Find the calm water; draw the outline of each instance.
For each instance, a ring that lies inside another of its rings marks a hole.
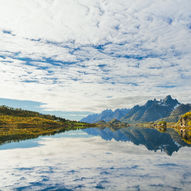
[[[76,190],[112,190],[116,191],[125,190],[141,190],[145,191],[150,190],[183,190],[187,191],[191,190],[191,148],[180,138],[176,132],[170,130],[166,133],[161,133],[153,129],[133,128],[130,127],[117,130],[106,128],[91,128],[83,130],[70,131],[49,137],[41,137],[36,139],[14,143],[5,144],[0,146],[0,190],[4,191],[9,190],[14,190],[18,191],[25,190],[61,190],[65,191]]]

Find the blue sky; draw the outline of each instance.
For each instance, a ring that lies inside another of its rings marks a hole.
[[[187,103],[191,101],[191,89],[190,85],[191,77],[191,0],[167,0],[163,1],[147,0],[35,0],[28,1],[24,0],[1,0],[0,5],[0,90],[0,103],[12,105],[45,112],[52,113],[73,119],[79,119],[91,112],[99,112],[105,109],[128,108],[136,104],[142,104],[147,100],[155,97],[160,98],[170,94],[181,102]]]

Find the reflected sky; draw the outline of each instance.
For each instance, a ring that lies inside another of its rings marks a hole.
[[[17,147],[10,149],[7,148],[0,150],[0,170],[1,174],[0,179],[0,190],[67,190],[110,190],[189,190],[191,185],[191,149],[185,145],[180,147],[178,152],[174,152],[172,156],[167,155],[165,152],[149,150],[144,144],[135,144],[130,141],[115,140],[117,138],[108,139],[104,139],[99,135],[94,135],[83,130],[70,131],[49,137],[48,136],[33,140],[39,145],[27,148]],[[105,129],[110,135],[116,131]],[[178,147],[181,144],[177,143]]]

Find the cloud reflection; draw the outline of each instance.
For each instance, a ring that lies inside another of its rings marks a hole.
[[[137,146],[130,142],[115,141],[114,139],[107,141],[97,136],[90,136],[81,130],[74,132],[66,132],[62,136],[53,138],[49,137],[42,138],[38,142],[40,146],[26,149],[24,148],[9,150],[0,150],[1,157],[0,162],[1,164],[0,169],[1,173],[0,182],[0,190],[87,190],[97,190],[101,189],[110,190],[177,190],[175,189],[189,190],[191,183],[191,176],[190,172],[191,168],[190,161],[191,156],[190,148],[182,148],[179,152],[174,154],[173,157],[168,157],[165,153],[148,151],[145,147],[141,145]]]

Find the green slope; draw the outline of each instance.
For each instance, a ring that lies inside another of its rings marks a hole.
[[[16,109],[4,106],[0,106],[0,144],[1,144],[8,141],[19,140],[30,138],[34,138],[39,136],[42,135],[49,135],[68,130],[86,128],[90,126],[91,125],[86,123],[80,122],[67,120],[63,118],[57,117],[53,115],[44,115],[37,112],[29,111],[28,110]]]

